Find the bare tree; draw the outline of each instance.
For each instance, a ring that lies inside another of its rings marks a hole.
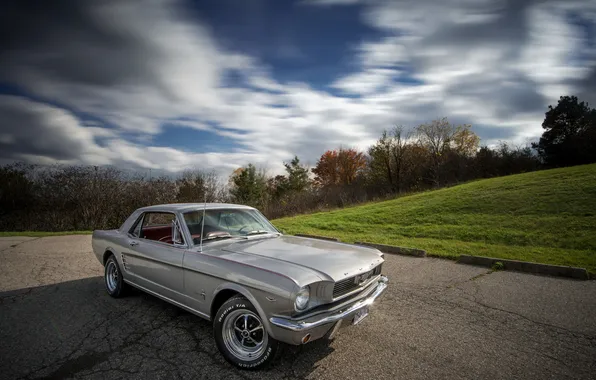
[[[395,168],[394,173],[396,190],[401,193],[403,189],[403,179],[406,163],[406,156],[408,151],[407,146],[411,133],[412,132],[405,130],[404,126],[395,126],[392,132],[392,138],[393,142],[391,151]]]
[[[421,124],[416,129],[420,143],[427,148],[430,154],[431,161],[430,170],[431,180],[436,188],[440,186],[440,177],[441,167],[445,159],[447,150],[450,148],[450,145],[457,131],[455,126],[448,122],[447,118],[433,120],[433,121],[427,124]]]
[[[221,185],[215,172],[207,172],[197,169],[192,170],[187,170],[183,172],[176,182],[177,186],[177,202],[202,202],[206,199],[207,202],[216,202],[221,195],[219,194]]]

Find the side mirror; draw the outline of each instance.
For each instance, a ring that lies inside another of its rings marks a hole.
[[[172,222],[172,231],[171,235],[172,237],[172,241],[174,245],[183,245],[182,237],[180,231],[180,229],[178,223],[176,219],[175,218]]]

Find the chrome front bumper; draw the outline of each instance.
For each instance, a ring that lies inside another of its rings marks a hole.
[[[379,295],[383,293],[387,287],[388,278],[384,276],[381,276],[374,291],[365,298],[349,306],[349,307],[334,314],[323,317],[319,319],[309,321],[293,320],[280,317],[271,317],[269,320],[272,324],[278,327],[296,332],[301,332],[336,322],[342,320],[358,311],[371,305]]]

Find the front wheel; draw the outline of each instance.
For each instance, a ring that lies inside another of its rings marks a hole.
[[[106,261],[104,272],[104,278],[106,289],[109,295],[115,298],[121,297],[126,294],[128,284],[124,283],[122,273],[115,257],[112,254]]]
[[[214,333],[217,346],[226,360],[237,367],[245,369],[257,369],[268,365],[274,358],[279,346],[279,342],[270,337],[264,327],[263,323],[254,306],[245,297],[234,297],[225,302],[219,309],[215,316],[214,323]]]

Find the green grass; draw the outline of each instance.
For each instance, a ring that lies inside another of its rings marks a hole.
[[[29,237],[42,237],[53,236],[76,235],[80,235],[91,234],[93,231],[60,231],[56,232],[34,231],[7,232],[0,231],[0,237],[24,236]]]
[[[596,164],[550,170],[476,181],[453,187],[406,196],[388,201],[371,203],[332,211],[273,220],[275,225],[289,234],[302,233],[336,237],[346,242],[364,241],[424,249],[432,255],[453,258],[466,254],[583,267],[596,275]]]

